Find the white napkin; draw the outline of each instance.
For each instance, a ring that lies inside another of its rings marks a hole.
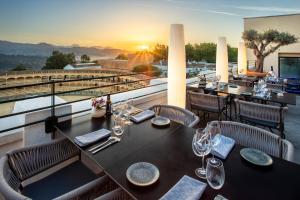
[[[161,196],[160,200],[199,200],[201,197],[207,185],[207,184],[195,179],[185,175],[162,197]]]
[[[228,155],[234,146],[235,142],[233,139],[222,135],[220,135],[220,141],[218,145],[214,146],[214,147],[211,153],[216,156],[222,159],[226,159]]]
[[[112,132],[106,129],[101,129],[87,134],[75,137],[74,142],[80,146],[85,146],[95,142],[99,140],[110,136]]]
[[[155,116],[155,115],[154,111],[149,110],[145,110],[147,111],[144,111],[138,114],[131,116],[131,120],[136,123],[138,123],[150,118],[154,116]]]

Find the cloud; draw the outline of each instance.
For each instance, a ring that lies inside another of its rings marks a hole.
[[[241,16],[237,14],[236,13],[228,12],[219,11],[211,10],[207,10],[206,12],[218,14],[224,15],[235,16]]]
[[[266,11],[275,12],[292,13],[300,13],[300,8],[291,8],[275,7],[265,7],[249,6],[229,6],[229,7],[242,10],[255,11],[260,11],[264,12]]]

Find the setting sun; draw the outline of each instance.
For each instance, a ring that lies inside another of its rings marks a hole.
[[[146,51],[150,49],[149,45],[141,45],[136,48],[140,51]]]

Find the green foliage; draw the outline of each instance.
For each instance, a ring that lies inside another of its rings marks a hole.
[[[168,54],[168,46],[166,45],[160,44],[156,44],[153,50],[152,49],[153,58],[154,56],[154,61],[167,60]]]
[[[137,65],[139,66],[135,66],[132,71],[138,73],[145,73],[146,75],[154,77],[154,76],[156,77],[161,75],[161,70],[158,68],[154,66],[150,65]]]
[[[16,67],[11,70],[12,71],[23,71],[28,69],[25,65],[21,64],[18,64]]]
[[[285,32],[280,32],[276,30],[271,29],[261,33],[260,33],[255,30],[251,29],[243,32],[242,38],[244,39],[246,47],[253,49],[253,52],[257,59],[256,60],[257,71],[262,72],[263,68],[264,58],[274,52],[282,46],[283,46],[295,43],[299,40],[298,39],[295,35]]]
[[[215,63],[216,61],[216,49],[217,47],[215,43],[202,43],[191,45],[193,44],[188,43],[185,47],[186,53],[186,60],[189,61],[198,61],[196,62],[202,61],[206,61],[210,63]],[[157,44],[153,51],[154,59],[156,61],[162,60],[166,60],[167,58],[167,49],[168,49],[166,45],[161,45]],[[232,62],[236,62],[237,60],[237,48],[234,48],[230,46],[228,46],[228,53],[229,61]]]
[[[58,51],[53,51],[51,56],[47,58],[46,63],[46,65],[42,68],[45,69],[63,69],[66,65],[71,64],[76,62],[75,58],[75,54],[73,53],[68,54],[64,54]]]
[[[232,47],[229,45],[228,46],[228,58],[229,62],[237,62],[238,50],[238,48]]]
[[[128,60],[128,56],[126,54],[122,53],[118,55],[115,59],[122,60]]]
[[[90,57],[88,55],[84,54],[81,56],[81,61],[82,63],[86,63],[90,62]]]

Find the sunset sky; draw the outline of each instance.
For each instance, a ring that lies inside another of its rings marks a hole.
[[[0,0],[0,40],[7,40],[11,41],[36,43],[43,42],[60,45],[69,45],[114,47],[132,50],[142,45],[152,45],[156,43],[167,43],[169,27],[171,23],[182,23],[185,27],[185,34],[186,42],[215,42],[218,36],[226,36],[229,43],[235,47],[240,39],[243,28],[243,17],[285,14],[300,13],[300,0],[294,0],[193,0],[77,0]]]

